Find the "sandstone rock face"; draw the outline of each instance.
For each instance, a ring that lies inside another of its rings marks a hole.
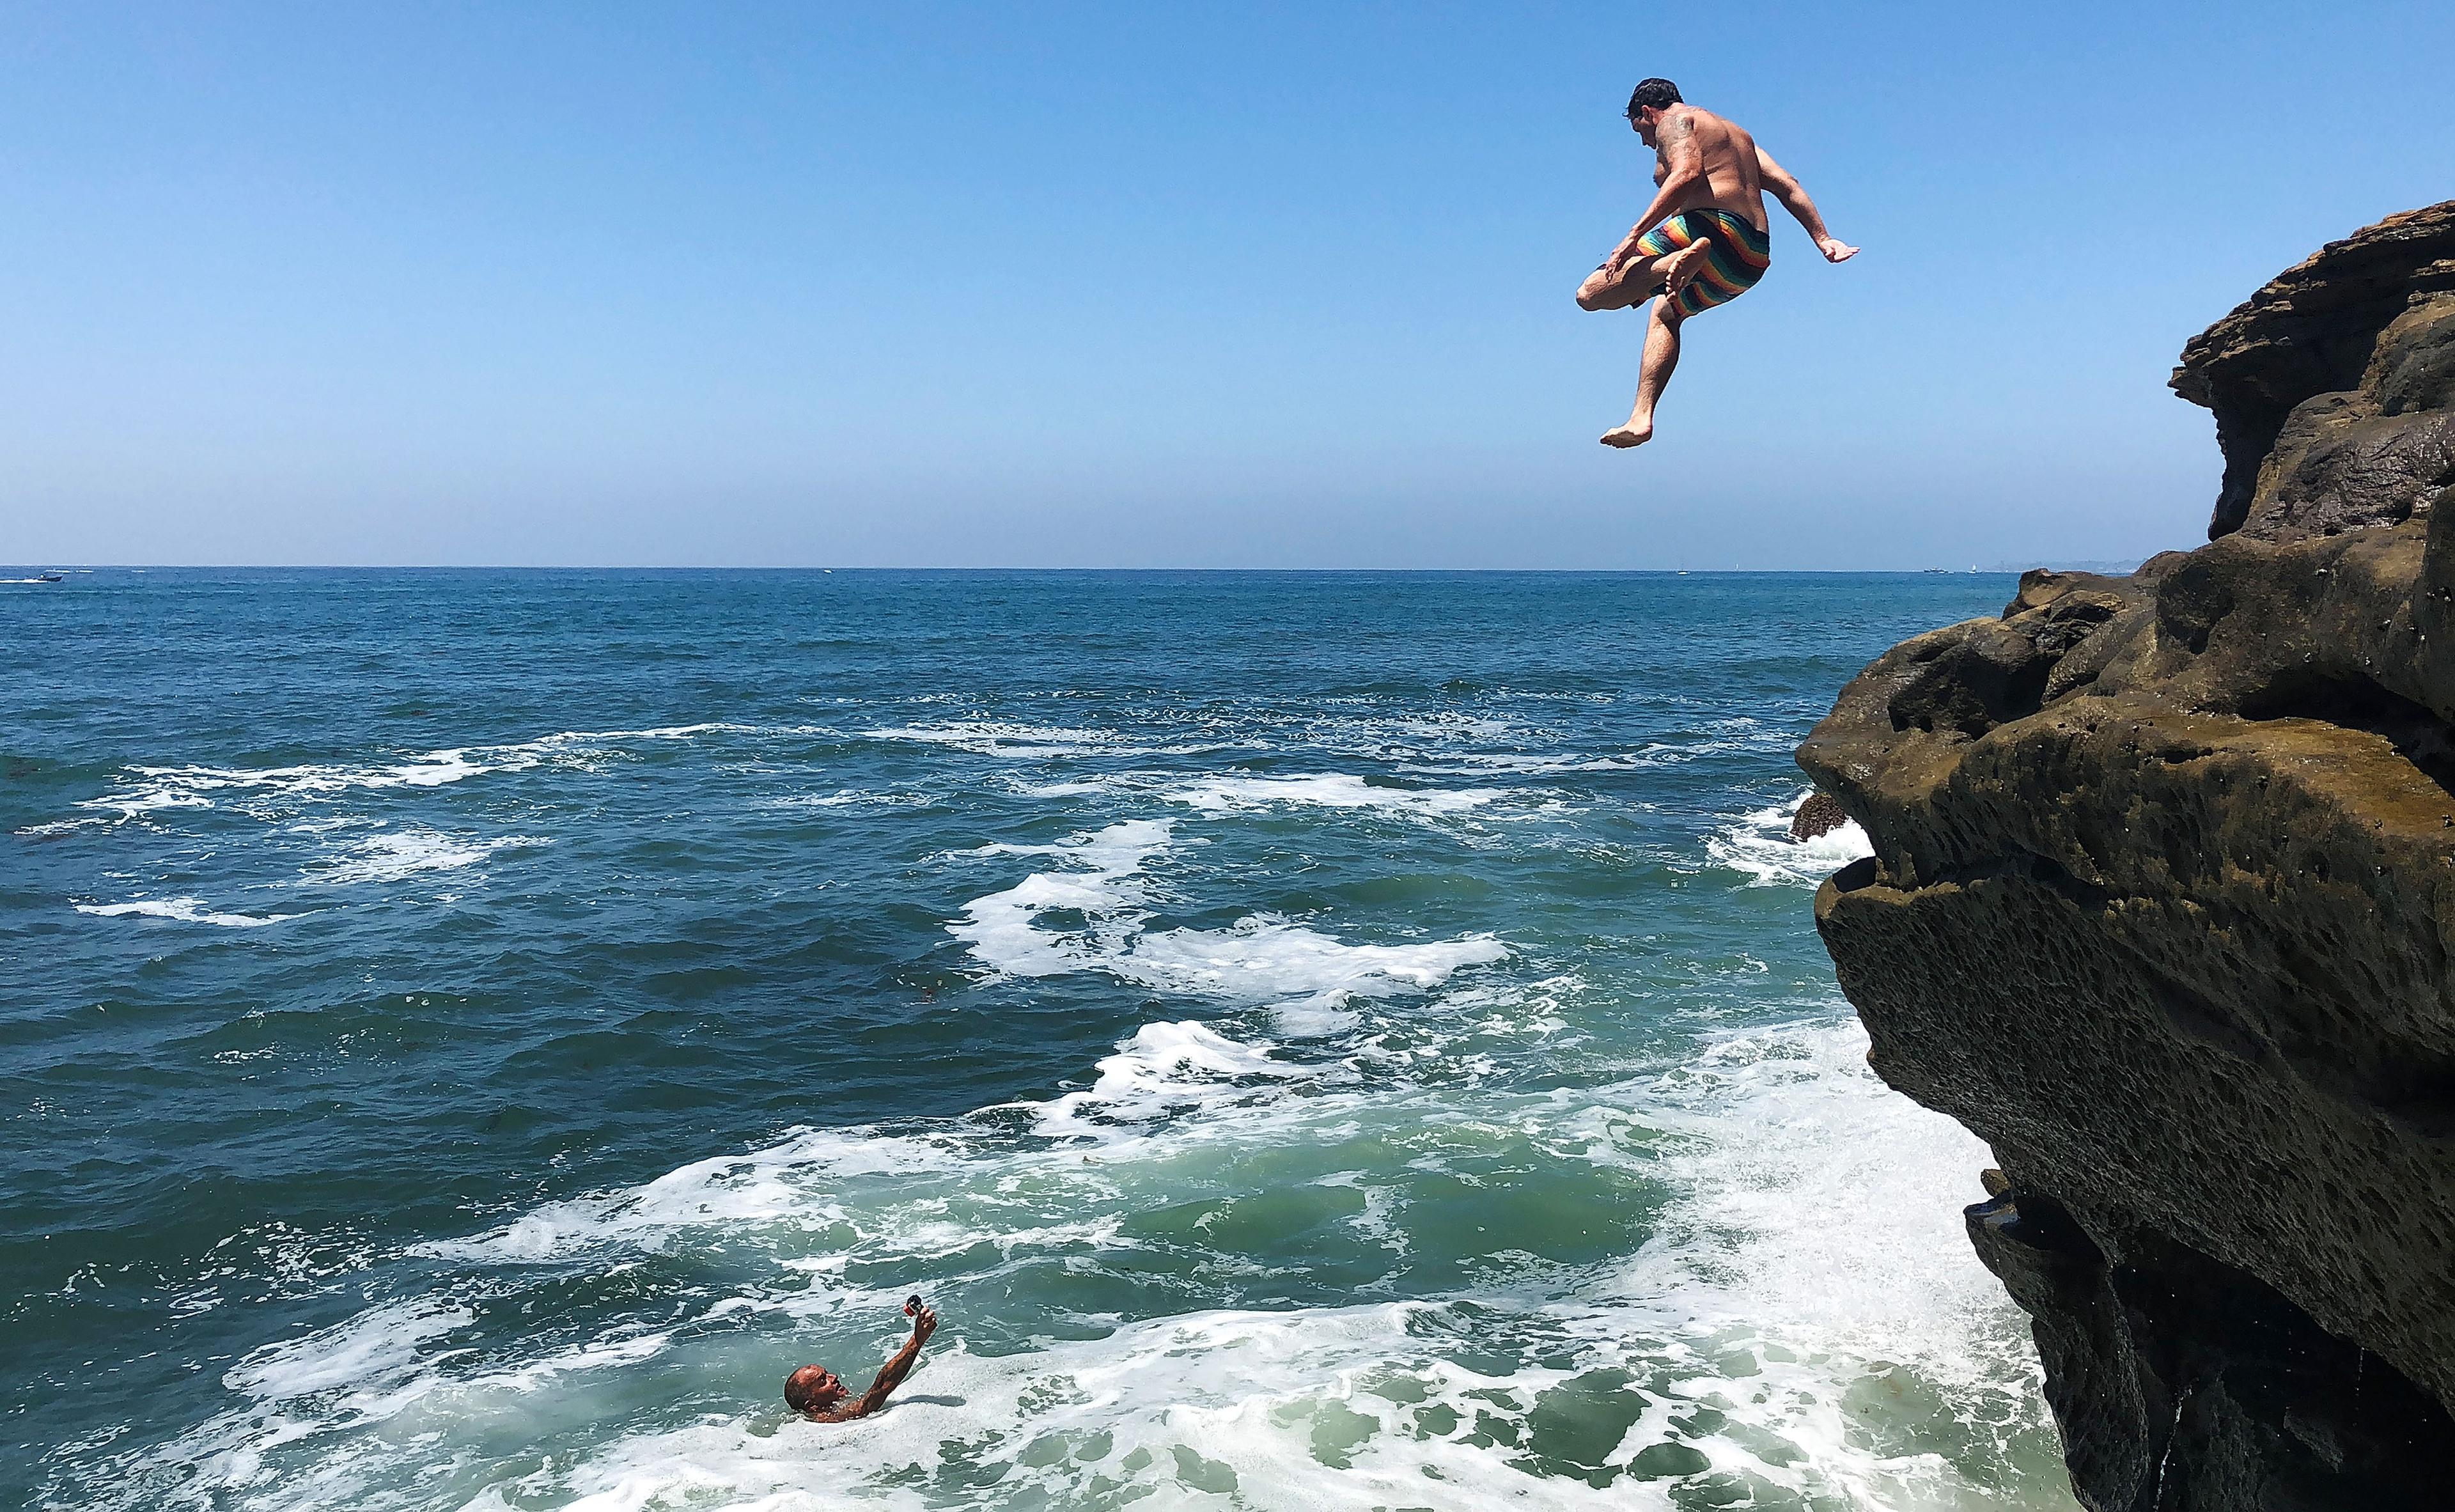
[[[2226,465],[2209,531],[2212,539],[2239,531],[2278,540],[2403,521],[2455,478],[2455,200],[2390,218],[2323,249],[2273,281],[2186,346],[2170,384],[2180,395],[2213,411]]]
[[[2001,615],[1934,631],[1893,649],[1854,680],[1799,753],[1800,765],[1867,830],[1876,851],[1819,890],[1816,918],[1887,1082],[1978,1132],[2001,1164],[1968,1223],[1979,1255],[2032,1318],[2077,1491],[2094,1511],[2455,1507],[2445,1461],[2455,1444],[2455,488],[2430,487],[2455,365],[2455,312],[2440,261],[2410,251],[2455,234],[2455,209],[2437,207],[2335,244],[2191,344],[2183,364],[2228,433],[2228,491],[2255,399],[2276,418],[2236,529],[2195,552],[2161,554],[2128,578],[2032,572]],[[2369,335],[2339,351],[2308,333],[2337,316]]]

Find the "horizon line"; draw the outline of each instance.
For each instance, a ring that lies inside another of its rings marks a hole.
[[[2125,558],[2036,562],[2026,567],[2006,564],[1962,567],[1884,567],[1851,569],[1772,567],[1350,567],[1095,566],[802,565],[580,563],[538,564],[347,563],[109,563],[0,564],[0,574],[18,570],[82,574],[179,572],[623,573],[962,574],[1128,574],[1457,575],[1990,575],[2039,570],[2131,573],[2140,565]]]

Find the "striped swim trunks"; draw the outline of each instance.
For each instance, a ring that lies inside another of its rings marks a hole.
[[[1703,267],[1680,292],[1675,301],[1682,313],[1691,314],[1729,302],[1759,281],[1770,265],[1770,236],[1738,215],[1721,210],[1702,209],[1678,212],[1638,241],[1639,254],[1652,261],[1689,247],[1701,237],[1712,244]]]

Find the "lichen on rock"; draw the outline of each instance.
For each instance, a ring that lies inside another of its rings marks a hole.
[[[2091,1509],[2449,1506],[2441,1462],[2455,1436],[2455,202],[2396,218],[2327,248],[2189,344],[2175,387],[2216,411],[2227,473],[2211,545],[2155,557],[2128,578],[2031,572],[2001,615],[1924,634],[1888,651],[1848,686],[1798,754],[1802,769],[1865,829],[1876,851],[1819,890],[1816,917],[1886,1081],[1986,1138],[2002,1169],[1968,1220],[1977,1250],[2032,1318],[2076,1488]]]

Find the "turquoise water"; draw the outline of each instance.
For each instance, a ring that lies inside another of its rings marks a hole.
[[[43,1506],[270,1508],[2068,1506],[2024,1329],[1960,1237],[1983,1147],[1877,1084],[1809,920],[1811,887],[1864,840],[1785,841],[1795,743],[1860,664],[1904,635],[2000,606],[1999,576],[111,572],[6,588],[0,896],[6,1493]],[[921,1290],[946,1325],[892,1411],[843,1428],[787,1421],[777,1388],[806,1359],[864,1381]]]

